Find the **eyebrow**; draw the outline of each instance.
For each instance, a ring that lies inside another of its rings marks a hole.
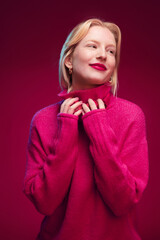
[[[91,42],[89,41],[94,42],[99,44],[99,41],[93,40],[88,40],[84,43]],[[112,44],[106,44],[109,46],[115,47],[116,49],[116,45]]]

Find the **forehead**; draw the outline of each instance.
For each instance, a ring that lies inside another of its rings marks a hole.
[[[90,40],[94,40],[100,42],[104,42],[108,44],[109,43],[116,45],[116,43],[113,33],[106,27],[96,26],[92,26],[89,30],[87,34],[81,41],[82,43],[86,42]]]

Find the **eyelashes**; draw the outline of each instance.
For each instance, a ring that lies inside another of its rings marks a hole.
[[[115,55],[115,51],[111,50],[108,50],[112,53],[111,54]]]
[[[91,45],[88,45],[88,47],[92,48],[97,49],[97,46],[93,44],[89,44]],[[115,55],[115,51],[110,49],[108,49],[107,52],[109,52],[113,55]]]
[[[88,47],[98,48],[96,46],[96,45],[88,45]]]

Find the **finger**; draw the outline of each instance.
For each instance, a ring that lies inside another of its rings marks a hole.
[[[82,107],[84,112],[86,113],[90,111],[89,107],[84,103],[83,102]]]
[[[92,99],[89,98],[88,101],[89,105],[91,110],[93,110],[97,109],[97,107],[95,103]]]
[[[102,99],[97,99],[99,109],[105,109],[105,105]]]
[[[64,112],[64,107],[66,103],[66,102],[70,99],[72,98],[67,98],[69,99],[64,100],[60,107],[60,113],[63,112]]]
[[[79,110],[75,112],[74,111],[74,115],[78,116],[82,113],[82,109]]]
[[[80,98],[76,97],[74,98],[68,98],[62,103],[60,111],[61,112],[67,113],[68,107],[77,100]]]
[[[70,106],[75,110],[78,106],[82,104],[82,101],[79,101],[75,103]]]
[[[82,115],[86,114],[85,113],[82,108]]]
[[[79,101],[74,104],[68,107],[67,113],[72,114],[75,112],[76,108],[82,104],[82,101]]]

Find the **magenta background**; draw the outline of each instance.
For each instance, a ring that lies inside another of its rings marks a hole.
[[[2,1],[0,9],[1,27],[0,48],[0,77],[1,117],[0,131],[1,139],[1,157],[0,188],[1,192],[0,199],[0,239],[5,240],[13,239],[20,240],[34,239],[39,229],[43,216],[38,213],[32,204],[25,196],[22,192],[22,187],[26,160],[25,156],[31,118],[36,111],[48,105],[59,101],[57,95],[60,91],[58,80],[58,61],[61,48],[68,34],[77,23],[92,17],[98,17],[118,24],[122,32],[122,45],[121,60],[119,74],[119,87],[118,96],[134,102],[142,108],[146,116],[148,142],[149,146],[150,174],[149,183],[140,202],[137,207],[137,225],[141,235],[144,240],[160,240],[160,189],[159,185],[160,181],[159,126],[160,119],[159,112],[159,91],[160,87],[159,70],[159,58],[160,54],[159,47],[160,38],[159,21],[159,10],[158,1],[118,1],[90,1],[88,0],[78,1],[16,1]]]

